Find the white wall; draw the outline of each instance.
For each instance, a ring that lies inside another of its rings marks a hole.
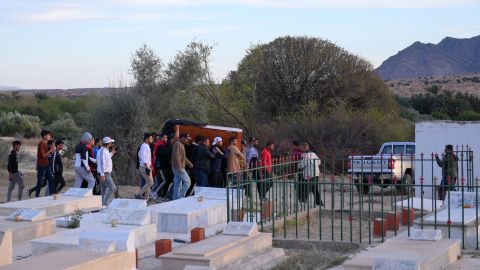
[[[433,176],[432,171],[431,153],[438,153],[440,157],[444,150],[446,144],[452,144],[456,151],[456,146],[460,150],[463,144],[465,150],[467,145],[472,149],[474,158],[473,159],[474,179],[480,174],[480,122],[466,122],[444,121],[425,121],[416,123],[415,130],[416,154],[416,159],[420,159],[420,154],[424,152],[424,158],[429,160],[423,162],[424,167],[423,174],[425,185],[431,185],[433,177],[437,177],[439,184],[443,175],[441,169],[435,162],[433,165]],[[421,161],[415,161],[415,176],[416,184],[420,184],[419,178],[421,177]],[[432,199],[432,188],[424,188],[424,198]],[[465,181],[467,181],[467,173],[466,162],[464,162],[464,171]],[[420,188],[416,188],[416,197],[420,197]],[[461,166],[459,160],[459,178],[461,178]],[[467,158],[464,155],[464,160]]]

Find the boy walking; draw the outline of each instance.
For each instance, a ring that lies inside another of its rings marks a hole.
[[[18,161],[17,154],[20,149],[21,145],[20,141],[17,140],[12,143],[12,150],[10,153],[8,161],[9,183],[8,191],[7,196],[7,201],[11,201],[11,195],[14,189],[16,184],[18,185],[18,201],[22,200],[22,195],[24,187],[24,182],[22,173],[18,169]]]
[[[55,183],[55,188],[52,193],[53,194],[59,194],[61,190],[65,187],[65,181],[63,177],[63,164],[62,160],[61,151],[63,148],[64,142],[58,139],[55,143],[55,151],[50,155],[49,160]]]
[[[47,180],[49,194],[52,194],[55,189],[55,183],[51,169],[49,165],[49,157],[54,151],[54,145],[51,139],[51,133],[45,129],[41,133],[42,140],[39,142],[37,152],[37,183],[35,189],[35,194],[38,198],[44,182],[43,181]],[[33,190],[31,188],[30,194]]]

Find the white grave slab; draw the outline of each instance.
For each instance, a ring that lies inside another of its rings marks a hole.
[[[45,219],[47,216],[46,217],[46,212],[45,210],[25,209],[19,209],[7,217],[10,220],[16,221],[16,217],[20,215],[21,221],[29,221],[33,222]]]
[[[435,209],[439,210],[443,207],[444,203],[443,201],[439,200],[435,200],[424,198],[423,199],[423,205],[422,204],[422,198],[418,197],[412,197],[412,198],[397,202],[396,205],[399,208],[407,208],[409,207],[414,209],[421,210],[423,206],[423,209],[424,210],[428,211],[432,211]]]
[[[115,219],[119,224],[132,225],[136,225],[140,226],[150,224],[151,222],[151,210],[143,209],[145,210],[136,209],[138,210],[122,209],[111,209],[107,216],[106,220],[103,222],[110,223]]]
[[[480,233],[480,226],[475,226],[477,218],[476,209],[474,208],[445,208],[438,212],[424,217],[423,222],[423,229],[438,229],[442,231],[443,235],[448,236],[453,239],[463,240],[465,236],[466,245],[473,248],[476,248],[476,241],[477,229]],[[416,222],[415,226],[420,228],[420,224]],[[463,224],[462,221],[462,212],[463,214]],[[450,219],[450,227],[448,222]]]
[[[93,196],[93,189],[83,188],[70,188],[62,195],[66,196],[79,197],[86,197]]]
[[[372,268],[374,270],[420,270],[417,260],[400,259],[378,258],[374,259],[374,264]]]
[[[468,192],[464,191],[462,196],[462,191],[448,191],[444,202],[446,206],[450,205],[450,208],[461,208],[463,207],[476,208],[478,203],[478,199],[475,192]],[[480,192],[479,195],[480,197]],[[462,198],[463,195],[463,200]]]
[[[114,199],[108,206],[108,208],[112,208],[131,209],[142,209],[147,208],[147,205],[146,200],[132,199]]]
[[[98,253],[110,253],[115,251],[116,247],[116,245],[114,241],[106,241],[98,239],[83,238],[79,238],[79,249],[83,251],[93,252]]]
[[[200,202],[197,197],[188,197],[181,199],[153,205],[148,207],[149,209],[153,210],[157,217],[156,221],[157,225],[157,231],[160,232],[190,234],[191,229],[197,227],[201,227],[205,228],[227,222],[227,209],[226,200],[222,200],[205,198]]]
[[[116,247],[116,251],[124,251],[122,250],[133,251],[135,249],[154,242],[157,236],[156,229],[156,224],[149,224],[141,226],[118,224],[115,228],[110,224],[103,222],[109,213],[95,213],[85,214],[80,223],[80,228],[59,231],[55,234],[46,237],[34,239],[30,242],[33,255],[38,255],[58,250],[79,250],[80,238],[110,242],[115,242]]]
[[[227,200],[227,189],[225,188],[200,187],[196,186],[195,185],[195,196],[193,197],[198,197],[202,196],[202,197],[210,199]],[[237,209],[238,208],[237,201],[241,202],[240,203],[240,208],[242,207],[243,197],[243,189],[230,189],[228,190],[229,196],[229,203],[231,207],[229,208],[233,209]]]
[[[223,232],[224,235],[231,235],[250,236],[259,232],[258,231],[257,224],[252,222],[232,222],[228,223]]]
[[[411,232],[410,239],[415,240],[435,241],[440,241],[443,237],[442,232],[441,230],[421,229],[413,229]]]

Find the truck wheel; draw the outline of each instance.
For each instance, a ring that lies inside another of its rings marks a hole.
[[[357,183],[356,185],[355,183],[358,192],[363,194],[365,195],[369,193],[370,188],[368,184],[364,184],[362,185]]]
[[[407,195],[409,190],[409,187],[412,183],[412,176],[409,174],[405,174],[403,178],[402,179],[401,183],[402,185],[397,186],[397,191],[401,192],[402,194]]]

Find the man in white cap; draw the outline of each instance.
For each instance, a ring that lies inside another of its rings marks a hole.
[[[87,149],[87,145],[94,139],[92,135],[88,132],[85,132],[82,136],[80,143],[75,147],[75,164],[74,162],[75,177],[74,188],[80,188],[84,179],[88,182],[88,188],[93,188],[95,185],[95,179],[91,171],[89,164],[89,154]]]
[[[115,149],[113,148],[113,144],[114,140],[109,137],[105,137],[102,141],[102,148],[98,151],[97,156],[97,170],[100,176],[101,186],[102,205],[107,205],[109,201],[112,194],[116,192],[117,188],[111,176],[112,170],[113,170],[112,157],[115,153]]]
[[[212,144],[211,151],[215,156],[215,157],[211,162],[211,179],[210,186],[215,187],[222,187],[224,181],[223,178],[221,170],[222,166],[222,163],[225,157],[224,156],[224,152],[222,147],[223,143],[223,141],[221,137],[215,137]]]

